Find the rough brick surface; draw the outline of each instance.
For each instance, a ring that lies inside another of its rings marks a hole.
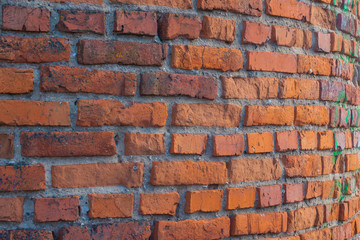
[[[227,198],[226,207],[227,210],[232,210],[236,209],[249,208],[254,207],[255,204],[256,190],[254,187],[246,187],[242,188],[229,188],[226,190],[227,194]]]
[[[124,139],[125,155],[160,155],[165,153],[164,136],[163,134],[144,134],[126,133]]]
[[[205,191],[188,191],[186,194],[185,212],[187,213],[202,212],[216,212],[221,210],[222,203],[222,199],[223,191],[221,190],[209,190]]]
[[[201,28],[201,21],[199,17],[179,15],[178,14],[166,13],[159,19],[159,37],[163,40],[172,40],[181,37],[189,39],[195,39],[199,37]]]
[[[244,141],[244,136],[239,134],[235,134],[237,135],[214,135],[213,138],[213,156],[227,156],[240,155],[243,153],[244,149],[245,142]]]
[[[235,21],[212,17],[206,16],[203,19],[202,23],[201,36],[202,38],[215,39],[228,42],[230,43],[234,41],[235,37],[236,30]]]
[[[7,68],[3,68],[1,69],[0,70],[0,93],[3,94],[22,94],[31,92],[33,89],[33,70],[31,69],[25,69]]]
[[[248,51],[247,56],[247,70],[256,71],[270,71],[288,73],[296,73],[297,70],[296,63],[297,60],[296,55],[290,54],[271,52]]]
[[[60,16],[60,20],[57,26],[58,30],[65,32],[91,32],[99,34],[105,34],[105,17],[104,12],[84,11],[69,11],[63,10],[59,12]]]
[[[170,193],[145,193],[141,194],[141,196],[139,206],[139,214],[144,215],[169,215],[173,216],[176,214],[176,210],[179,203],[180,196],[177,192],[174,192]]]
[[[133,11],[116,11],[114,26],[114,31],[119,34],[131,34],[136,35],[155,36],[157,33],[157,24],[156,17],[157,17],[156,13],[147,12]]]
[[[51,198],[40,198],[34,199],[34,213],[35,211],[34,220],[36,222],[45,222],[68,221],[74,221],[78,219],[79,215],[79,199],[78,195],[73,197]]]
[[[23,220],[23,215],[24,211],[23,208],[24,202],[24,198],[22,197],[17,197],[15,198],[0,198],[0,209],[2,210],[0,214],[0,221],[3,222],[22,222]]]
[[[123,218],[132,216],[134,198],[133,194],[89,194],[89,213],[88,211],[89,218]]]
[[[194,154],[201,155],[205,152],[207,143],[207,137],[206,135],[184,134],[172,134],[172,143],[170,149],[170,153],[175,154]]]

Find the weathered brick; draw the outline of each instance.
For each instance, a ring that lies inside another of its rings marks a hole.
[[[302,130],[300,131],[299,132],[300,142],[300,146],[302,150],[314,150],[317,148],[318,144],[317,133],[316,131],[306,130]]]
[[[276,52],[271,52],[251,51],[247,51],[247,70],[256,71],[270,71],[288,73],[296,73],[296,55]]]
[[[300,235],[301,239],[302,240],[311,240],[315,239],[320,240],[326,240],[331,239],[331,229],[326,228],[326,229],[317,230],[304,233]]]
[[[281,160],[285,169],[285,176],[288,177],[311,177],[318,176],[322,174],[322,165],[321,156],[319,155],[290,155],[286,156],[282,156]]]
[[[151,95],[158,96],[187,96],[195,98],[215,99],[217,96],[218,85],[217,80],[213,77],[193,75],[177,74],[162,72],[156,73],[141,73],[141,86],[140,91],[141,95],[147,96]]]
[[[124,141],[125,155],[160,155],[165,153],[164,134],[142,134],[130,133],[126,133],[125,136]]]
[[[203,185],[222,184],[226,184],[227,176],[226,165],[224,162],[188,161],[153,161],[152,166],[150,182],[153,185],[159,185],[163,186],[170,185]]]
[[[359,157],[357,153],[355,154],[346,154],[345,159],[346,166],[345,171],[355,171],[359,169],[360,167]]]
[[[289,27],[277,25],[273,25],[272,28],[272,42],[274,42],[278,45],[281,46],[292,47],[296,46],[301,47],[303,46],[303,41],[304,36],[296,32],[300,29]]]
[[[0,38],[0,61],[4,62],[19,63],[43,63],[48,62],[69,61],[70,55],[70,45],[66,39],[62,38],[42,38],[22,37],[8,36],[4,36]]]
[[[239,49],[225,48],[203,46],[187,45],[174,45],[173,48],[171,61],[171,65],[173,68],[177,68],[189,70],[196,69],[208,69],[219,70],[224,72],[229,71],[237,72],[239,70],[243,68],[243,59],[241,51]]]
[[[40,230],[26,229],[23,229],[19,230],[2,230],[0,231],[0,235],[2,239],[8,239],[12,240],[13,239],[17,239],[21,240],[26,239],[46,240],[54,240],[52,231]]]
[[[116,147],[113,132],[40,132],[42,131],[29,132],[21,132],[20,140],[21,144],[21,152],[22,156],[31,157],[62,157],[85,156],[111,156],[116,154]]]
[[[50,32],[50,11],[44,8],[36,8],[20,7],[16,6],[2,5],[2,29],[5,30],[23,31],[32,32]]]
[[[266,14],[281,17],[294,19],[302,21],[308,21],[310,18],[310,7],[308,4],[294,0],[266,0],[265,3],[265,10]]]
[[[290,203],[299,202],[304,200],[304,183],[297,183],[293,184],[284,184],[285,195],[284,196],[284,202],[286,203]]]
[[[320,181],[308,181],[307,184],[305,196],[305,199],[308,199],[320,197],[322,194],[322,182]]]
[[[208,16],[204,16],[202,22],[202,27],[201,32],[200,34],[202,38],[213,39],[215,39],[223,41],[230,43],[234,41],[235,37],[236,29],[235,22],[236,21],[219,18],[212,17]]]
[[[96,225],[92,227],[91,238],[92,240],[115,239],[127,239],[146,240],[150,238],[151,233],[150,222],[144,221],[140,222],[128,222],[114,223],[108,224]]]
[[[214,126],[225,127],[238,127],[240,123],[241,117],[241,105],[225,104],[214,104],[192,103],[177,103],[173,105],[172,112],[172,126],[199,126],[210,127]]]
[[[326,33],[316,32],[315,34],[316,40],[316,44],[315,51],[329,53],[331,50],[331,35],[330,33]]]
[[[287,212],[263,212],[261,213],[253,213],[233,216],[231,220],[231,235],[233,236],[255,234],[278,233],[282,232],[286,232],[287,228]]]
[[[16,222],[21,223],[23,220],[23,215],[24,211],[23,208],[24,202],[24,198],[22,197],[14,197],[12,198],[0,198],[0,207],[1,211],[0,216],[0,222]]]
[[[345,224],[331,228],[332,239],[335,240],[350,239],[351,237],[351,223],[346,223],[348,224]]]
[[[90,231],[87,227],[75,226],[71,226],[69,227],[64,227],[59,230],[58,237],[59,235],[58,240],[70,240],[75,239],[84,240],[91,239],[91,235]]]
[[[103,2],[103,0],[47,0],[45,1],[60,3],[79,3],[96,4],[102,4]]]
[[[322,174],[325,175],[333,173],[342,173],[344,172],[345,160],[343,155],[334,155],[332,156],[322,156],[322,163],[323,169]]]
[[[298,149],[298,132],[296,131],[283,131],[281,132],[276,132],[275,145],[275,150],[279,152],[283,152],[287,151],[296,150]]]
[[[45,66],[40,68],[41,72],[41,91],[45,92],[72,93],[86,93],[109,94],[119,96],[134,96],[136,92],[136,73],[125,73],[113,71],[109,71],[94,69],[96,70],[89,71],[85,68],[75,67],[53,66]]]
[[[334,141],[333,132],[331,131],[320,131],[322,132],[318,132],[319,140],[318,145],[318,149],[321,150],[332,149],[334,146]]]
[[[274,143],[273,142],[273,134],[270,132],[264,132],[260,133],[247,133],[247,152],[250,153],[266,153],[273,152]]]
[[[89,208],[88,214],[89,218],[124,218],[132,216],[134,199],[134,194],[88,194]]]
[[[269,186],[257,187],[258,199],[259,197],[258,206],[259,208],[266,207],[274,206],[279,205],[282,203],[282,185],[273,185]]]
[[[36,101],[9,100],[2,100],[0,103],[0,125],[13,126],[70,126],[70,107],[68,102],[61,102],[57,101],[52,102]]]
[[[222,97],[228,99],[262,99],[277,98],[279,82],[276,78],[251,78],[229,77],[221,77],[223,93],[222,92]]]
[[[281,177],[281,169],[278,159],[267,159],[232,159],[229,163],[228,170],[229,168],[229,183],[238,183],[246,181],[263,181],[276,180]]]
[[[56,26],[59,31],[74,33],[81,32],[90,32],[100,34],[105,34],[105,16],[104,12],[92,11],[73,10],[69,11],[70,10],[62,10],[59,12],[60,20]]]
[[[331,75],[332,67],[332,59],[318,56],[306,55],[297,55],[297,60],[298,58],[297,65],[297,72],[299,73],[303,73],[317,75],[322,75],[329,76]]]
[[[15,149],[14,144],[14,135],[10,134],[0,134],[0,158],[10,159],[14,158],[14,153]]]
[[[233,135],[214,135],[213,138],[213,156],[229,156],[240,155],[243,153],[244,149],[245,142],[244,141],[244,136],[240,134],[237,134]]]
[[[252,44],[262,45],[269,41],[271,38],[271,26],[256,22],[244,21],[243,22],[243,28],[241,42],[243,44],[251,43]]]
[[[222,201],[223,191],[221,190],[208,190],[204,191],[187,191],[186,195],[185,212],[185,213],[206,212],[216,212],[221,210],[222,205]]]
[[[40,198],[34,199],[34,222],[45,222],[68,221],[76,221],[79,217],[79,196],[72,196],[74,197],[69,197],[47,198]]]
[[[175,8],[188,9],[192,9],[193,7],[192,1],[190,0],[179,0],[175,1],[169,0],[111,0],[111,2],[126,3],[142,5],[153,5],[166,6]]]
[[[33,69],[27,69],[7,68],[1,68],[0,71],[0,94],[21,94],[30,93],[33,89]]]
[[[297,105],[295,108],[295,120],[294,124],[298,126],[302,126],[310,124],[313,125],[328,125],[329,123],[329,111],[328,107],[323,106],[303,105]]]
[[[319,26],[328,29],[335,30],[336,20],[335,12],[330,10],[315,6],[316,5],[311,5],[310,14],[310,18],[309,22],[313,25]]]
[[[340,52],[342,48],[342,44],[343,38],[340,34],[337,34],[333,32],[330,33],[331,43],[331,52]]]
[[[133,11],[116,11],[115,14],[114,28],[114,32],[121,34],[127,34],[151,36],[156,36],[158,31],[157,24],[157,17],[156,13],[151,12]]]
[[[176,192],[173,192],[169,193],[142,193],[140,198],[139,209],[139,214],[144,215],[160,215],[164,214],[173,216],[176,214],[176,210],[179,203],[180,195]]]
[[[315,100],[319,98],[320,92],[320,85],[318,81],[313,79],[299,79],[289,78],[285,78],[280,81],[279,88],[279,97],[283,99],[291,98],[292,99],[304,99]]]
[[[140,187],[142,184],[144,163],[103,163],[83,164],[61,165],[52,166],[52,186],[56,188],[70,188],[93,187],[118,186],[133,187]]]
[[[288,212],[288,227],[287,231],[290,232],[297,231],[299,230],[322,225],[324,221],[324,210],[322,205],[317,205],[319,206],[308,207],[302,208]]]
[[[170,13],[164,13],[159,20],[158,25],[159,23],[159,37],[163,40],[172,40],[177,38],[198,39],[200,34],[201,28],[201,19],[196,16],[187,16],[178,14]]]
[[[332,203],[334,204],[324,205],[325,219],[324,221],[327,222],[335,221],[339,220],[339,217],[340,203]]]
[[[294,107],[290,106],[265,106],[257,105],[259,106],[251,105],[246,105],[244,125],[246,126],[269,125],[292,125],[294,121]]]
[[[222,2],[217,0],[199,0],[197,3],[197,8],[202,10],[206,10],[210,11],[215,10],[227,11],[237,13],[244,14],[248,15],[261,16],[263,11],[262,2],[261,0],[234,0],[226,2]]]
[[[172,134],[172,143],[170,149],[170,153],[173,154],[194,154],[201,155],[205,153],[207,142],[207,137],[206,135],[184,134]]]
[[[165,103],[158,102],[150,103],[133,103],[132,105],[126,106],[120,101],[110,100],[101,100],[79,100],[77,104],[78,106],[77,125],[86,127],[93,126],[113,125],[118,126],[155,127],[161,127],[165,126],[167,115],[167,107]]]
[[[77,61],[81,64],[91,65],[96,64],[115,64],[128,65],[151,66],[162,66],[163,62],[166,57],[168,48],[167,44],[147,43],[117,41],[90,40],[79,40],[78,44]]]
[[[201,220],[194,220],[194,219],[175,222],[171,221],[155,221],[154,240],[167,239],[194,239],[201,240],[220,239],[224,238],[229,237],[230,233],[230,219],[227,217],[219,217],[217,218]],[[191,229],[191,231],[188,230]]]
[[[344,84],[340,82],[324,80],[320,80],[321,88],[320,99],[325,101],[329,101],[344,102],[345,100],[345,86]]]
[[[359,101],[359,99],[358,88],[349,84],[346,84],[345,87],[346,94],[347,100],[346,102],[353,105],[357,105]]]
[[[342,13],[338,13],[336,19],[336,25],[337,29],[341,31],[349,34],[354,35],[356,34],[356,29],[355,20],[352,18]]]
[[[226,206],[226,210],[233,210],[238,209],[249,208],[254,207],[255,203],[256,191],[255,187],[245,187],[243,188],[228,188],[226,189],[227,197]]]

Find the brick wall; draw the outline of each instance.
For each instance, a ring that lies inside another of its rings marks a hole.
[[[2,0],[0,15],[0,230],[0,239],[82,240],[93,239],[236,239],[333,240],[356,239],[360,231],[359,196],[360,178],[359,168],[360,126],[360,54],[358,42],[360,35],[360,0],[153,0]]]

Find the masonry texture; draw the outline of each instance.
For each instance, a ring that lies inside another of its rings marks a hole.
[[[1,0],[0,16],[0,240],[36,239],[43,240],[108,240],[123,239],[186,240],[231,239],[321,240],[360,239],[360,158],[358,152],[360,145],[360,47],[360,0],[23,0]]]

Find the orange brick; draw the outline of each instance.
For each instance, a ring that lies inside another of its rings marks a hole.
[[[335,12],[331,10],[327,9],[326,9],[312,5],[311,8],[310,13],[310,17],[309,22],[313,25],[319,26],[328,29],[335,30],[336,20]]]
[[[299,105],[295,107],[295,120],[294,124],[298,126],[309,125],[307,124],[316,125],[328,125],[329,123],[329,111],[328,107],[324,106],[301,105],[300,105]]]
[[[295,184],[284,184],[285,196],[284,202],[286,203],[290,203],[299,202],[304,200],[304,183],[297,183]]]
[[[294,120],[294,108],[291,106],[261,106],[247,105],[245,111],[245,117],[244,124],[245,126],[268,125],[292,125]]]
[[[190,0],[178,0],[180,1],[164,0],[159,1],[157,0],[111,0],[111,2],[118,3],[127,3],[141,5],[147,5],[164,6],[176,8],[185,9],[192,9],[193,7],[192,1]],[[88,2],[89,0],[71,0],[69,1],[84,2]],[[100,3],[104,2],[101,0],[90,0],[91,1]],[[49,0],[52,1],[65,1],[63,0]]]
[[[224,2],[216,0],[199,0],[197,3],[197,8],[202,10],[206,10],[210,11],[215,10],[228,11],[236,13],[244,14],[248,15],[261,16],[262,14],[263,9],[262,2],[261,0],[236,0],[229,2]]]
[[[255,203],[256,191],[255,187],[245,187],[243,188],[227,188],[226,193],[227,191],[227,195],[226,210],[233,210],[237,209],[250,208],[254,207]]]
[[[322,165],[321,156],[317,155],[290,155],[286,156],[283,156],[281,159],[285,169],[285,176],[288,177],[311,177],[318,176],[322,174]]]
[[[282,46],[291,47],[295,46],[297,38],[296,40],[296,36],[297,30],[298,29],[289,27],[283,26],[273,25],[272,28],[272,42],[275,42],[277,45]]]
[[[360,168],[360,164],[357,152],[356,154],[346,154],[345,159],[346,166],[346,170],[344,171],[355,171],[359,169]]]
[[[322,205],[317,205],[319,206],[308,207],[302,208],[288,212],[288,227],[287,231],[290,232],[297,231],[299,230],[322,225],[324,221],[324,209]]]
[[[306,199],[316,198],[322,195],[322,182],[320,181],[308,181],[307,184],[305,196],[305,200]]]
[[[221,210],[222,202],[223,191],[221,190],[209,190],[205,191],[188,191],[186,194],[185,213],[204,212],[216,212]]]
[[[330,76],[332,72],[333,59],[318,56],[304,55],[298,55],[297,58],[298,59],[297,64],[297,72],[300,73]]]
[[[229,43],[233,42],[235,38],[236,29],[236,25],[235,21],[219,18],[212,17],[208,16],[204,16],[203,18],[202,25],[202,29],[200,34],[202,38],[215,39],[228,42]]]
[[[265,132],[261,133],[247,133],[247,152],[250,153],[262,153],[273,152],[274,143],[273,142],[273,134],[269,132]]]
[[[170,150],[170,153],[175,154],[196,154],[201,155],[205,153],[207,141],[207,137],[206,135],[184,134],[172,134],[172,142]]]
[[[316,131],[306,130],[301,130],[300,132],[299,130],[300,144],[301,150],[315,150],[317,147],[318,146],[317,141],[317,133]]]
[[[227,156],[240,155],[243,153],[244,149],[245,142],[244,141],[244,136],[240,134],[237,134],[233,135],[214,135],[213,138],[213,156]]]
[[[271,52],[251,51],[247,51],[247,70],[256,71],[270,71],[288,73],[296,73],[297,70],[296,55],[276,52]]]
[[[330,130],[326,131],[324,131],[318,132],[319,141],[318,144],[318,149],[320,150],[333,149],[334,145],[334,135],[332,131]]]
[[[314,100],[319,99],[320,93],[320,86],[319,82],[313,79],[301,79],[285,78],[280,81],[279,97],[283,99],[305,99]]]
[[[280,132],[276,132],[275,150],[279,152],[283,152],[293,150],[297,150],[298,148],[298,132],[296,131],[284,131]]]
[[[49,198],[42,198],[34,199],[34,222],[45,222],[68,221],[76,221],[79,217],[79,199],[78,195],[73,197],[69,197]]]
[[[125,151],[125,155],[160,155],[165,153],[164,134],[141,134],[129,133],[125,133],[124,144]]]
[[[176,214],[176,210],[179,203],[180,195],[176,192],[173,192],[169,193],[142,193],[140,198],[139,209],[139,214],[144,215],[159,215],[164,214],[173,216]]]
[[[3,222],[16,222],[21,223],[23,220],[23,215],[24,211],[23,208],[24,202],[24,198],[22,197],[16,197],[12,198],[0,198],[0,207],[1,211],[0,216],[0,221]]]
[[[300,235],[301,239],[302,240],[311,240],[315,239],[320,240],[327,240],[331,239],[331,229],[327,229],[329,228],[325,229],[324,229],[307,232]]]
[[[25,69],[7,68],[3,68],[1,69],[0,70],[0,94],[23,94],[31,92],[33,89],[33,69]]]
[[[88,194],[89,202],[89,213],[88,211],[89,218],[124,218],[132,216],[134,199],[134,194]]]
[[[241,43],[243,44],[252,43],[250,44],[262,45],[269,41],[271,38],[271,26],[260,23],[247,21],[243,21],[243,27]]]
[[[310,7],[308,4],[294,0],[266,0],[265,3],[266,8],[265,9],[266,14],[276,16],[304,21],[308,21],[310,18]]]
[[[278,184],[280,185],[273,185],[269,186],[257,187],[258,199],[259,197],[258,206],[259,208],[266,207],[274,206],[279,205],[282,203],[282,185]]]

